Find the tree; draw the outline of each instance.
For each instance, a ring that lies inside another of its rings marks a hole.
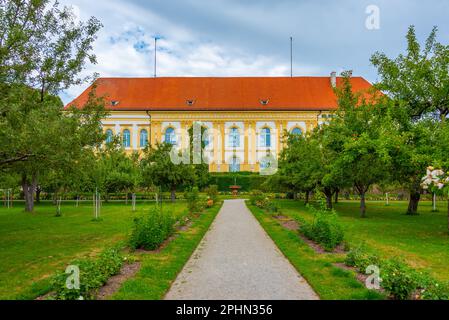
[[[410,191],[410,198],[407,213],[411,215],[417,214],[418,206],[422,189],[420,185],[421,178],[424,174],[424,168],[431,162],[434,155],[435,138],[436,130],[440,127],[434,122],[438,119],[444,123],[449,113],[449,47],[436,42],[437,28],[435,27],[427,39],[423,49],[416,38],[415,29],[411,26],[407,34],[407,54],[400,54],[396,59],[390,59],[383,53],[376,52],[371,59],[372,64],[376,67],[382,80],[375,86],[384,92],[392,99],[396,109],[394,113],[395,120],[403,136],[402,145],[392,157],[394,163],[393,178]]]
[[[0,166],[12,173],[21,174],[21,182],[25,197],[26,211],[33,211],[34,203],[34,192],[38,184],[39,176],[46,173],[49,168],[67,168],[74,163],[85,147],[98,145],[103,139],[100,121],[105,115],[103,101],[95,97],[93,91],[84,107],[80,110],[73,108],[67,112],[62,110],[62,104],[57,95],[60,91],[74,85],[84,82],[87,78],[79,76],[88,61],[95,64],[95,57],[92,53],[92,44],[101,25],[94,17],[85,22],[78,22],[69,8],[60,8],[59,3],[42,0],[38,1],[13,0],[0,2]]]
[[[207,127],[202,126],[198,123],[188,129],[190,148],[190,163],[193,164],[195,179],[195,184],[200,188],[205,188],[208,184],[210,179],[208,159],[206,159],[205,154],[206,142],[209,138],[208,136]],[[195,125],[199,126],[194,130]],[[194,163],[199,161],[200,159],[200,163]]]
[[[316,140],[306,136],[288,135],[287,138],[287,146],[281,152],[279,159],[279,171],[274,177],[280,177],[280,183],[283,185],[296,192],[305,192],[305,202],[308,203],[310,192],[315,189],[324,174],[322,164],[320,150]]]
[[[390,168],[390,152],[394,139],[397,135],[391,119],[388,100],[378,96],[376,92],[370,93],[354,93],[350,82],[349,73],[343,73],[344,78],[342,87],[336,90],[338,101],[338,110],[331,122],[322,129],[323,148],[330,151],[334,156],[330,165],[329,176],[338,181],[349,183],[356,189],[360,196],[360,214],[362,218],[366,216],[365,194],[374,183],[378,183],[385,179]]]
[[[173,203],[176,198],[176,189],[183,185],[192,186],[195,181],[195,169],[193,165],[183,163],[175,164],[171,158],[171,151],[174,146],[167,143],[157,143],[155,147],[148,147],[145,151],[141,161],[142,175],[142,179],[147,186],[152,185],[167,188],[171,193],[171,199]]]
[[[410,26],[406,37],[408,46],[406,54],[400,54],[397,58],[393,59],[388,58],[384,53],[376,52],[371,58],[371,62],[378,70],[381,80],[377,85],[379,89],[386,93],[398,103],[400,102],[405,104],[411,118],[418,120],[424,115],[431,113],[437,114],[443,122],[449,114],[449,46],[442,44],[436,41],[437,31],[435,26],[426,41],[423,49],[417,39],[414,26]]]

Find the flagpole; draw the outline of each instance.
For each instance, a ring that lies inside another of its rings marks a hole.
[[[290,56],[291,72],[291,77],[293,77],[293,37],[290,37]]]
[[[157,75],[157,37],[155,37],[154,40],[154,76],[156,79]]]

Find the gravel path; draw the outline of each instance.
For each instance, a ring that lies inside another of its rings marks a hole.
[[[244,300],[281,300],[306,300],[319,299],[313,290],[283,255],[272,241],[246,206],[243,200],[226,200],[218,215],[198,247],[173,284],[165,299],[186,300],[229,300],[233,299]]]

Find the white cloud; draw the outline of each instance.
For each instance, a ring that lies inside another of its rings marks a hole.
[[[85,20],[92,15],[97,17],[104,25],[94,46],[94,51],[97,56],[98,65],[89,65],[84,72],[86,76],[97,72],[102,77],[153,77],[154,67],[154,35],[163,36],[158,42],[157,62],[157,70],[158,76],[283,76],[289,75],[290,66],[272,56],[254,55],[241,49],[225,47],[211,41],[198,39],[186,28],[177,26],[175,22],[167,21],[156,14],[143,8],[117,0],[109,1],[105,4],[100,1],[94,3],[84,0],[76,0],[74,6],[76,15]],[[62,95],[65,103],[76,97],[85,89],[86,85],[70,88]],[[321,70],[317,67],[309,67],[302,70],[301,74],[316,74]]]
[[[379,31],[370,31],[365,28],[366,6],[372,4],[371,0],[351,1],[273,0],[248,1],[235,0],[80,0],[61,0],[62,4],[74,5],[75,14],[85,21],[91,16],[97,17],[104,25],[94,46],[99,64],[87,67],[86,74],[97,72],[102,76],[153,76],[153,50],[154,36],[160,36],[158,55],[158,76],[281,76],[290,74],[289,36],[294,37],[294,75],[328,75],[332,71],[354,70],[354,74],[363,76],[372,81],[377,77],[376,70],[370,65],[369,58],[377,50],[383,51],[393,57],[404,51],[406,29],[411,24],[416,24],[419,39],[425,39],[434,24],[439,26],[439,40],[448,44],[449,24],[447,17],[449,2],[438,0],[421,1],[415,0],[378,0],[375,4],[381,8],[381,25]],[[69,89],[63,96],[66,102],[80,93],[86,86]]]

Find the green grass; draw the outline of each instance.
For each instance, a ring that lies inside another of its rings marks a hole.
[[[308,282],[320,297],[322,299],[330,300],[345,299],[381,299],[384,297],[376,292],[366,289],[361,283],[356,280],[353,272],[342,270],[332,264],[343,261],[343,255],[327,254],[317,254],[306,244],[299,237],[297,232],[288,230],[284,228],[271,216],[260,209],[247,203],[249,208],[265,230],[292,264]]]
[[[63,268],[74,259],[86,255],[95,255],[106,247],[125,239],[131,229],[133,216],[155,204],[149,203],[138,203],[136,213],[132,212],[131,204],[115,203],[104,204],[101,211],[101,221],[92,221],[93,211],[91,202],[81,203],[77,209],[74,203],[66,202],[61,206],[62,217],[55,217],[56,209],[48,202],[36,206],[34,215],[23,211],[23,203],[17,202],[12,209],[0,208],[0,299],[33,299],[49,290],[49,276],[53,275],[56,270]],[[186,205],[182,201],[174,204],[164,203],[164,210],[170,210],[176,215],[186,214]]]
[[[344,228],[346,240],[352,245],[357,245],[365,241],[367,248],[384,258],[400,257],[407,261],[412,267],[428,271],[437,279],[444,281],[449,281],[449,272],[447,268],[449,261],[449,236],[447,230],[447,215],[446,202],[438,202],[439,212],[432,212],[431,202],[421,201],[419,208],[419,215],[413,216],[404,215],[407,207],[407,202],[390,202],[390,206],[385,206],[384,202],[371,201],[367,203],[367,219],[359,218],[359,203],[355,201],[342,201],[335,206]],[[298,215],[306,219],[311,219],[312,215],[301,201],[280,200],[276,202],[284,215],[292,217]]]
[[[142,265],[140,270],[136,276],[126,281],[117,293],[110,298],[120,300],[158,300],[163,298],[178,274],[181,270],[196,248],[216,216],[221,206],[221,202],[213,207],[207,210],[196,219],[188,230],[177,233],[175,238],[165,247],[157,253],[141,254],[140,258]]]

